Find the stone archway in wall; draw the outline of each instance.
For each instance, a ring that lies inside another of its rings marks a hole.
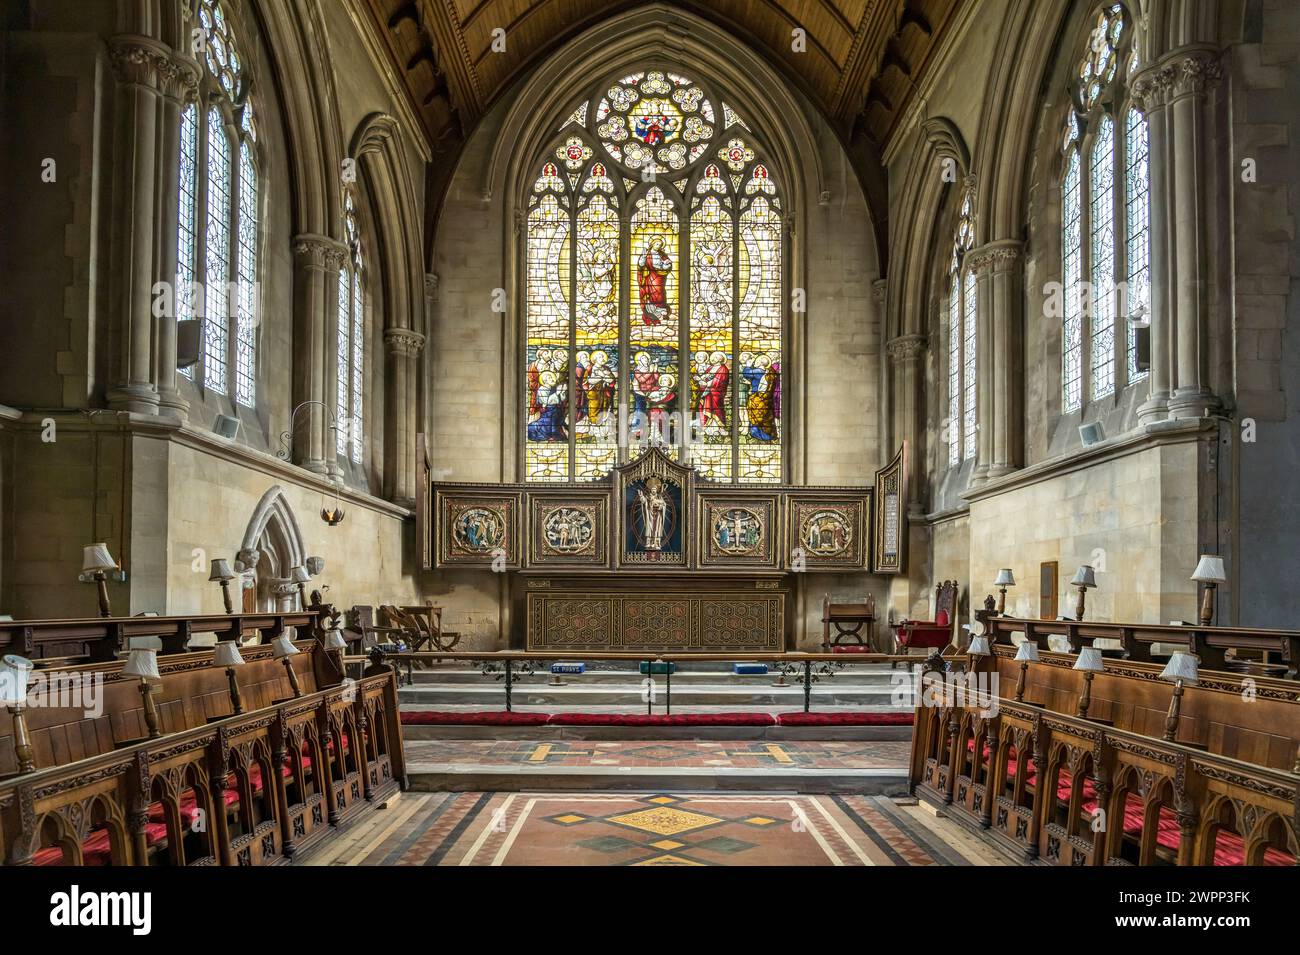
[[[264,612],[281,612],[297,609],[298,589],[289,576],[291,568],[305,564],[306,554],[303,538],[294,512],[281,486],[277,485],[270,488],[260,499],[247,524],[235,562],[235,570],[241,574],[243,587],[241,594],[245,611]]]

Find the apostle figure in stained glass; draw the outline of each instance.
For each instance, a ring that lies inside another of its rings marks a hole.
[[[636,117],[634,130],[636,137],[649,146],[656,146],[664,142],[675,134],[679,127],[679,120],[662,113],[643,115]]]
[[[702,351],[695,354],[695,366],[700,370],[697,376],[697,405],[693,410],[700,425],[706,429],[715,429],[724,431],[728,428],[726,402],[730,380],[730,370],[724,354],[719,350],[707,355]]]
[[[664,237],[655,235],[651,240],[646,254],[637,267],[639,296],[643,324],[649,326],[661,324],[671,317],[667,297],[667,279],[672,270],[672,261],[665,249]]]
[[[535,400],[540,410],[536,418],[529,421],[527,434],[530,441],[549,442],[569,440],[564,415],[566,404],[567,382],[561,380],[557,372],[548,370],[539,372],[539,388]]]
[[[746,402],[749,419],[749,432],[751,437],[760,441],[774,441],[777,437],[777,416],[775,395],[779,390],[779,364],[774,368],[770,358],[764,354],[753,357],[753,364],[744,366],[742,373],[750,388]]]
[[[613,409],[616,377],[614,370],[610,367],[609,356],[604,350],[596,350],[590,354],[590,362],[583,376],[583,388],[586,418],[592,426],[608,425]]]

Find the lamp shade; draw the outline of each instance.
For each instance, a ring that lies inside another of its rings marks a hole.
[[[1100,672],[1104,671],[1103,657],[1100,649],[1093,647],[1085,647],[1080,650],[1072,669],[1083,671]]]
[[[157,652],[163,649],[162,641],[160,637],[152,636],[146,636],[142,637],[129,637],[127,650],[149,650]]]
[[[109,552],[105,543],[100,542],[83,547],[83,566],[82,571],[86,573],[107,571],[116,569],[116,563]]]
[[[1196,657],[1186,652],[1176,651],[1171,656],[1164,669],[1160,675],[1162,679],[1174,682],[1181,680],[1186,683],[1196,683],[1198,679],[1198,665]]]
[[[1217,583],[1227,581],[1223,557],[1212,555],[1201,555],[1191,579],[1198,582]]]
[[[230,567],[229,562],[225,559],[213,559],[211,563],[211,569],[209,581],[227,581],[233,579],[235,576]]]
[[[1003,586],[1008,587],[1015,586],[1016,582],[1014,578],[1013,571],[1009,568],[1000,569],[993,585],[1001,587]]]
[[[1019,645],[1015,659],[1016,661],[1029,662],[1039,662],[1039,653],[1037,644],[1031,641],[1025,641]]]
[[[26,658],[13,654],[4,656],[0,662],[0,705],[11,706],[21,706],[26,704],[29,676],[34,665]]]
[[[214,647],[214,665],[222,667],[238,666],[245,663],[237,644],[232,640],[220,641]]]
[[[303,565],[297,565],[290,569],[290,579],[295,583],[307,583],[310,579],[310,575]]]
[[[296,654],[300,652],[293,643],[291,637],[287,635],[283,635],[274,639],[272,643],[272,651],[274,659],[281,659]]]
[[[1088,588],[1097,588],[1094,569],[1091,565],[1080,565],[1074,577],[1070,583],[1071,586],[1080,586]]]
[[[972,637],[970,644],[967,651],[969,655],[976,656],[985,656],[990,655],[990,647],[988,637],[981,635]]]
[[[146,680],[161,682],[161,676],[157,663],[156,650],[135,648],[130,651],[122,670],[123,675],[136,677]]]
[[[324,643],[325,649],[334,650],[346,649],[347,643],[340,632],[336,630],[330,630],[326,635]]]

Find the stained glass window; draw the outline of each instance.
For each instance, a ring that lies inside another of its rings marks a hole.
[[[257,397],[258,259],[259,184],[256,151],[256,126],[245,76],[228,15],[219,0],[201,0],[198,7],[199,36],[194,53],[205,68],[197,106],[191,105],[182,112],[179,142],[176,302],[176,320],[203,319],[200,379],[207,390],[232,396],[239,405],[254,406]],[[191,367],[181,373],[192,379],[196,377]]]
[[[948,419],[943,430],[948,444],[948,462],[951,467],[975,456],[977,432],[977,379],[978,316],[977,285],[974,270],[967,266],[965,258],[974,241],[974,194],[969,184],[962,194],[948,268]]]
[[[356,208],[351,191],[344,194],[344,218],[347,260],[339,274],[336,343],[337,372],[336,413],[336,453],[360,464],[363,459],[364,435],[364,371],[365,343],[364,268]]]
[[[712,480],[749,483],[780,482],[783,471],[784,221],[777,179],[757,140],[730,106],[719,112],[705,86],[677,72],[646,69],[602,83],[596,97],[570,111],[538,165],[528,193],[525,237],[524,468],[527,481],[596,481],[652,443]]]
[[[1071,107],[1065,122],[1062,192],[1062,293],[1063,297],[1062,398],[1065,412],[1079,411],[1085,400],[1101,399],[1147,376],[1137,368],[1135,321],[1147,321],[1150,307],[1150,200],[1146,119],[1135,104],[1126,104],[1128,76],[1132,76],[1137,55],[1121,4],[1114,3],[1098,10],[1071,91]]]

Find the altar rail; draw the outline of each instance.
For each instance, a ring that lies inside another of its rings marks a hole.
[[[0,782],[0,858],[13,865],[262,865],[283,863],[369,805],[406,786],[393,672],[384,670],[351,683],[315,691],[239,715]]]
[[[415,661],[484,661],[501,664],[505,710],[512,713],[515,665],[533,662],[565,662],[618,661],[657,664],[679,662],[757,662],[777,664],[784,675],[790,667],[796,668],[798,680],[804,691],[803,710],[811,713],[811,688],[818,675],[813,672],[814,664],[822,664],[820,674],[831,674],[830,663],[851,664],[907,662],[920,663],[923,658],[917,655],[866,653],[815,653],[793,652],[771,653],[668,653],[648,655],[611,652],[595,652],[563,653],[551,651],[491,651],[403,652],[388,654],[380,650],[373,650],[370,657],[353,656],[344,658],[345,664],[357,665],[369,659],[381,662],[389,658],[399,664],[405,660],[409,683]],[[664,672],[666,713],[671,714],[671,671]],[[654,697],[647,697],[647,714],[653,713]]]
[[[1300,856],[1300,779],[1294,735],[1300,730],[1297,687],[1289,681],[1256,681],[1254,703],[1242,699],[1247,678],[1231,674],[1203,674],[1203,684],[1186,689],[1180,742],[1166,742],[1149,730],[1157,696],[1165,707],[1174,687],[1158,679],[1158,665],[1107,659],[1105,673],[1095,675],[1088,719],[1068,715],[1082,688],[1082,674],[1069,668],[1072,656],[1045,653],[1043,662],[1029,665],[1024,703],[1002,694],[1017,681],[1019,666],[1004,645],[977,667],[977,676],[998,673],[997,706],[962,706],[960,699],[933,698],[923,690],[918,696],[909,778],[911,791],[1006,849],[1038,863],[1069,865],[1294,865]],[[1244,752],[1275,765],[1242,759]]]
[[[0,621],[0,654],[17,654],[36,661],[55,657],[68,662],[107,661],[126,650],[130,638],[157,637],[163,641],[162,655],[184,652],[187,642],[195,635],[212,634],[218,639],[240,639],[256,634],[259,643],[268,643],[291,627],[316,632],[319,610],[280,613],[181,616],[129,617]]]
[[[1296,679],[1300,658],[1300,631],[1148,624],[1126,624],[1083,621],[1047,621],[991,615],[980,619],[986,623],[991,640],[998,643],[1010,643],[1012,633],[1020,633],[1046,650],[1048,635],[1064,636],[1076,651],[1100,639],[1119,641],[1125,658],[1150,662],[1152,645],[1156,644],[1182,646],[1199,656],[1201,668],[1264,673],[1274,671],[1289,679]],[[1239,658],[1231,661],[1225,655],[1229,648],[1240,652],[1277,654],[1280,662],[1276,665]]]

